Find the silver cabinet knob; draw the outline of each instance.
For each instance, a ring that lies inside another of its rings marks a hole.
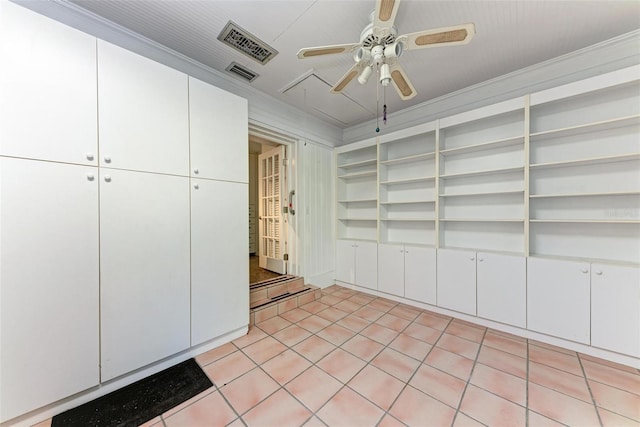
[[[475,256],[474,258],[473,256],[469,258],[471,261],[475,260]]]
[[[111,158],[109,156],[105,156],[104,158],[104,162],[107,163],[111,163]]]
[[[479,263],[480,262],[483,262],[484,259],[482,258],[478,258]]]
[[[193,188],[197,190],[198,188],[199,190],[199,184],[194,184]]]
[[[580,271],[584,274],[588,273],[590,271],[587,269],[581,269]]]
[[[94,175],[92,174],[87,174],[87,180],[90,181],[94,181]]]
[[[105,182],[111,182],[111,177],[107,175],[107,176],[104,177]]]
[[[602,271],[598,270],[596,270],[595,273],[597,275],[602,275],[603,273]]]
[[[90,161],[93,161],[94,159],[94,155],[91,153],[87,153],[86,155],[86,159]]]
[[[195,169],[193,170],[194,174],[199,174],[199,170],[197,169]]]

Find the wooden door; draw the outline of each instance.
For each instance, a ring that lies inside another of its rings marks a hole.
[[[286,239],[286,225],[283,221],[284,194],[286,190],[284,161],[285,155],[285,147],[281,145],[273,148],[259,155],[258,169],[259,183],[259,263],[260,267],[277,273],[284,274],[286,269],[286,264],[284,259]]]

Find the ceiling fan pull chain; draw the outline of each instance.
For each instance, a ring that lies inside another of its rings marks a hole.
[[[383,124],[386,125],[387,123],[387,114],[386,95],[386,87],[384,87],[383,90],[383,103],[384,101],[383,110]]]
[[[376,133],[380,133],[379,122],[379,87],[378,83],[379,79],[376,79],[376,106]],[[379,73],[379,67],[377,67],[378,69],[378,75]]]

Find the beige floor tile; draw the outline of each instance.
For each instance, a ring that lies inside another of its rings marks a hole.
[[[343,383],[347,383],[352,378],[365,366],[366,362],[360,359],[338,347],[315,365]]]
[[[395,338],[396,339],[389,344],[389,347],[420,361],[424,360],[428,353],[432,349],[432,345],[402,333]]]
[[[321,407],[334,395],[342,388],[343,384],[325,372],[315,366],[312,366],[287,384],[285,388],[308,408],[312,411],[316,411]]]
[[[169,417],[163,419],[167,427],[177,427],[182,426],[187,427],[201,425],[225,425],[233,421],[237,416],[222,397],[220,393],[216,391],[201,399]]]
[[[599,423],[596,411],[593,405],[552,390],[534,383],[529,383],[528,387],[529,393],[529,409],[551,419],[570,426],[597,426]]]
[[[584,377],[578,376],[544,365],[534,362],[529,362],[529,381],[568,395],[575,398],[582,400],[588,403],[592,403],[592,398],[587,386],[587,383]]]
[[[379,353],[370,363],[402,381],[407,382],[411,377],[420,365],[420,362],[414,359],[392,349],[386,348]]]
[[[294,324],[273,334],[272,336],[285,345],[289,347],[293,346],[298,343],[310,336],[311,334],[310,332]]]
[[[292,350],[287,350],[261,365],[262,369],[266,372],[281,385],[284,385],[311,366],[310,362]]]
[[[466,391],[460,406],[460,411],[474,419],[488,426],[515,427],[525,426],[526,416],[525,408],[505,399],[488,392],[473,385],[469,385]]]
[[[319,337],[315,336],[311,336],[293,347],[293,349],[313,363],[314,363],[321,359],[336,348],[334,345]]]
[[[312,413],[295,399],[284,389],[280,389],[265,400],[252,409],[242,417],[248,426],[273,426],[302,425],[312,417]]]
[[[409,426],[450,426],[455,416],[455,410],[431,397],[408,385],[400,395],[389,411],[390,414]]]
[[[640,396],[623,390],[593,381],[589,381],[589,383],[596,405],[609,411],[632,419],[636,421],[640,422]]]
[[[445,331],[437,342],[435,346],[475,361],[480,344],[450,334]]]
[[[522,406],[526,405],[527,382],[523,379],[479,363],[474,366],[474,370],[470,382],[470,383]]]
[[[210,364],[203,368],[203,371],[209,376],[216,386],[221,387],[230,382],[234,379],[253,369],[256,365],[251,359],[241,352],[238,351]]]
[[[261,369],[257,367],[251,371],[236,379],[219,390],[238,413],[243,414],[255,406],[278,389],[280,386]]]
[[[243,352],[252,359],[255,363],[260,364],[265,362],[280,353],[286,350],[287,347],[272,337],[269,336],[248,346],[242,349]]]
[[[329,426],[375,426],[385,413],[382,410],[349,388],[345,386],[324,406],[315,414],[325,423]]]
[[[457,408],[459,404],[467,382],[425,364],[422,364],[408,384],[421,391],[454,408]]]
[[[320,337],[337,346],[339,346],[355,335],[355,332],[348,329],[337,324],[333,324],[318,332],[317,335]]]
[[[436,347],[434,347],[425,360],[425,363],[436,368],[465,381],[469,379],[474,364],[471,360],[464,357]]]
[[[384,347],[383,345],[375,341],[361,335],[355,335],[355,336],[343,344],[341,348],[368,362],[374,358]]]
[[[368,365],[358,373],[354,378],[349,381],[348,386],[350,387],[385,411],[387,411],[403,389],[406,383],[401,381],[371,365]]]

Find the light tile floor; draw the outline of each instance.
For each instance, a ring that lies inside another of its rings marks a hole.
[[[640,426],[640,371],[570,351],[514,336],[337,286],[323,289],[321,299],[254,326],[247,335],[201,355],[197,359],[216,386],[147,423],[148,426],[323,426],[558,426]]]

